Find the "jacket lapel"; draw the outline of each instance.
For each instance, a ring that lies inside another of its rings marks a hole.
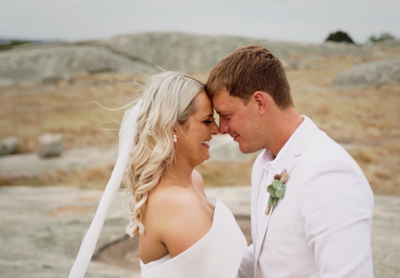
[[[263,245],[264,240],[270,220],[274,211],[275,207],[272,207],[270,211],[269,215],[263,214],[261,222],[261,226],[259,230],[258,231],[257,239],[255,247],[255,261],[257,262],[258,260],[262,245]],[[297,162],[297,161],[295,156],[291,156],[288,162],[287,163],[283,163],[283,168],[278,170],[276,173],[273,173],[269,176],[272,176],[272,178],[274,174],[281,173],[285,168],[289,171],[294,168]],[[267,192],[266,198],[269,198],[269,194]],[[279,204],[279,200],[277,204],[276,206],[280,205]],[[264,210],[267,208],[263,208]]]
[[[254,169],[252,173],[252,180],[251,201],[251,229],[254,246],[256,246],[257,242],[257,237],[258,233],[257,228],[257,202],[259,194],[259,191],[262,179],[264,174],[264,170],[260,165],[260,159],[257,159],[254,165]],[[261,158],[263,154],[263,153],[258,157]]]
[[[277,166],[276,173],[281,173],[285,169],[290,172],[294,169],[300,156],[302,151],[307,144],[309,138],[317,129],[316,125],[311,121],[308,117],[304,116],[304,121],[295,135],[294,139],[291,144],[282,162]],[[255,234],[255,238],[253,233],[253,241],[256,237],[256,239],[254,247],[255,253],[255,265],[254,263],[255,271],[255,277],[257,277],[258,269],[258,261],[260,253],[265,237],[270,220],[274,211],[279,205],[279,200],[277,205],[271,208],[269,215],[264,214],[261,221],[261,226]],[[252,191],[256,189],[256,192],[252,192],[252,229],[257,229],[256,222],[258,194],[264,172],[258,163],[256,166],[259,170],[260,176],[257,180],[257,184],[253,184]],[[269,194],[267,193],[266,197],[269,198]],[[292,187],[295,184],[291,183]]]

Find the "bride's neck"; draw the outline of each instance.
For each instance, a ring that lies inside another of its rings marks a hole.
[[[187,187],[192,186],[192,173],[194,168],[189,165],[186,163],[180,163],[176,162],[176,163],[171,165],[166,169],[164,171],[161,177],[161,179],[160,183],[167,185],[177,185]]]

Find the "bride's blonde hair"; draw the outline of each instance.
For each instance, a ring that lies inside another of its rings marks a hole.
[[[146,83],[143,94],[143,103],[138,115],[137,122],[137,128],[138,132],[129,159],[127,169],[127,181],[128,193],[132,194],[132,199],[130,203],[131,215],[130,223],[127,228],[127,232],[132,238],[135,234],[144,232],[144,226],[140,219],[141,208],[147,200],[150,191],[156,187],[160,180],[163,170],[173,163],[175,157],[174,148],[173,131],[174,127],[184,125],[190,116],[195,113],[196,109],[195,104],[196,97],[200,92],[204,91],[204,85],[195,79],[181,73],[167,71],[155,75],[149,78]]]

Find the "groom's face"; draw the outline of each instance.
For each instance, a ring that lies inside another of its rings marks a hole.
[[[236,97],[230,96],[228,91],[225,89],[213,95],[212,99],[214,107],[220,117],[219,124],[219,132],[222,134],[228,134],[233,137],[234,141],[238,142],[240,151],[244,153],[252,153],[261,149],[259,142],[257,130],[257,115],[251,100],[246,106],[240,98]]]

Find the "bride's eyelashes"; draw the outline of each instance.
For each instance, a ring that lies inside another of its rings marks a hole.
[[[208,125],[214,122],[215,120],[215,118],[211,118],[213,119],[209,119],[202,122]]]

